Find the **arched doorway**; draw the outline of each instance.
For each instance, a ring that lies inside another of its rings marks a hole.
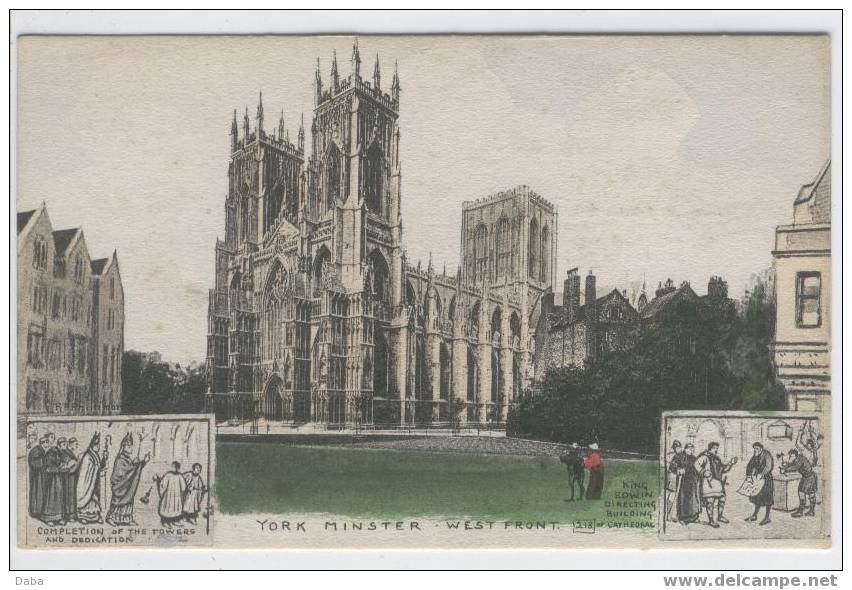
[[[441,342],[439,352],[439,365],[440,369],[439,386],[439,396],[442,401],[440,408],[440,420],[447,420],[449,417],[449,406],[455,401],[450,399],[450,385],[452,369],[451,368],[451,356],[447,343]]]
[[[262,414],[269,421],[282,421],[284,418],[283,414],[282,387],[281,379],[276,375],[271,378],[267,384],[264,393]]]
[[[478,384],[478,363],[472,346],[468,346],[467,353],[467,393],[466,397],[467,405],[467,417],[469,422],[474,422],[478,421],[478,417],[476,409],[476,403]]]
[[[500,407],[502,404],[502,397],[501,393],[502,385],[502,381],[500,351],[495,349],[491,354],[491,388],[488,411],[486,415],[490,421],[499,421],[500,417]]]

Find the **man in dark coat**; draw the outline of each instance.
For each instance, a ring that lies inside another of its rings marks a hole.
[[[28,498],[29,500],[29,513],[31,517],[40,519],[42,515],[42,511],[45,497],[45,477],[46,455],[47,451],[50,447],[50,438],[53,434],[46,434],[39,439],[38,443],[28,452],[29,482]]]
[[[584,495],[584,464],[583,459],[579,452],[579,446],[575,441],[567,454],[563,454],[560,458],[561,462],[566,465],[568,473],[571,496],[567,501],[575,501],[575,484],[579,491],[579,495],[578,499],[582,500]]]
[[[815,516],[816,495],[818,486],[817,479],[817,474],[809,460],[795,449],[791,449],[788,454],[788,462],[782,462],[781,471],[785,473],[798,472],[801,476],[798,488],[798,494],[800,503],[798,508],[790,515],[795,518],[806,516]]]
[[[45,456],[44,498],[41,519],[50,526],[60,525],[64,524],[63,516],[64,508],[63,504],[64,496],[62,475],[60,471],[63,459],[62,453],[56,444],[51,446],[46,450]],[[54,440],[51,433],[50,442]],[[60,439],[63,445],[66,440]]]
[[[756,521],[761,507],[765,507],[765,516],[758,524],[763,525],[770,523],[770,510],[773,503],[774,485],[771,473],[774,466],[774,462],[771,453],[765,449],[761,443],[755,442],[753,446],[753,455],[746,466],[746,476],[759,485],[762,481],[762,486],[756,494],[748,497],[754,506],[754,513],[745,519],[748,522]]]
[[[77,506],[76,493],[78,473],[78,459],[74,450],[76,446],[76,438],[71,437],[68,441],[62,440],[57,445],[61,454],[62,460],[60,467],[60,477],[62,482],[63,500],[62,520],[66,522],[77,520]]]
[[[683,524],[696,523],[700,518],[702,503],[700,491],[700,477],[695,468],[696,457],[693,443],[687,443],[684,447],[684,455],[683,459],[684,473],[682,474],[677,499],[677,520]]]
[[[683,475],[685,472],[685,454],[681,443],[676,439],[672,445],[672,454],[667,467],[666,480],[666,505],[665,512],[667,521],[677,522],[676,516],[673,516],[674,509],[677,503],[677,498]]]

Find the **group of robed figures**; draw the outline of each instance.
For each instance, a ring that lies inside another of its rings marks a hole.
[[[116,457],[110,479],[110,499],[109,510],[104,518],[103,511],[104,495],[106,491],[106,472],[109,453],[109,436],[102,442],[100,433],[94,433],[84,453],[77,456],[77,438],[56,437],[54,433],[48,432],[41,436],[28,453],[29,481],[28,507],[30,515],[51,526],[62,525],[71,522],[78,522],[82,524],[107,523],[115,525],[136,525],[133,515],[133,505],[144,465],[151,459],[148,453],[143,459],[132,455],[133,437],[128,433],[121,442],[119,453]]]
[[[666,482],[666,520],[686,525],[701,522],[702,510],[706,514],[708,526],[717,528],[730,522],[724,515],[726,495],[727,474],[737,462],[736,457],[726,462],[719,456],[719,442],[710,442],[706,450],[696,457],[693,444],[682,445],[677,439],[672,445],[673,453],[667,465]],[[746,466],[745,480],[737,491],[748,497],[754,508],[753,513],[743,519],[747,522],[757,522],[760,526],[771,523],[770,511],[775,501],[775,482],[773,476],[775,462],[771,453],[759,441],[752,444],[753,454]],[[800,434],[796,448],[790,449],[786,457],[782,454],[777,454],[780,474],[799,473],[800,477],[798,486],[799,506],[791,513],[791,517],[814,516],[816,503],[817,479],[815,468],[818,461],[818,441],[814,438],[805,438]],[[764,512],[760,519],[761,508]]]
[[[131,433],[127,433],[122,440],[109,477],[109,507],[104,517],[103,508],[107,489],[106,474],[109,452],[109,436],[102,442],[99,432],[93,435],[84,453],[77,457],[77,438],[56,437],[54,433],[48,432],[39,438],[28,452],[28,513],[50,526],[61,526],[73,521],[83,524],[106,523],[115,526],[137,526],[134,514],[136,497],[144,469],[151,459],[150,452],[140,457],[142,434],[137,445]],[[201,476],[201,464],[193,464],[192,471],[182,474],[179,463],[173,463],[173,469],[162,476],[154,476],[160,498],[158,509],[162,524],[171,525],[182,519],[195,525],[207,488]],[[145,495],[140,501],[148,502]]]

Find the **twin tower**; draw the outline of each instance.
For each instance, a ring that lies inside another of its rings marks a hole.
[[[362,77],[360,51],[355,41],[348,76],[341,76],[335,54],[327,82],[316,64],[310,156],[306,158],[304,120],[293,143],[282,119],[271,133],[265,129],[262,96],[252,126],[247,109],[240,129],[235,111],[231,127],[231,151],[224,240],[216,240],[215,283],[208,296],[208,409],[221,417],[282,426],[310,422],[334,425],[413,424],[457,421],[504,422],[513,399],[521,392],[529,360],[530,316],[542,293],[551,285],[556,215],[553,206],[525,187],[463,206],[462,268],[455,277],[407,263],[402,238],[398,117],[401,87],[395,66],[389,90],[383,87],[378,55],[370,78]]]

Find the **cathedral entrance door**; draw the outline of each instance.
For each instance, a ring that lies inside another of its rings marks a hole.
[[[283,421],[283,403],[281,395],[281,380],[274,376],[267,385],[264,400],[263,415],[269,421]]]

